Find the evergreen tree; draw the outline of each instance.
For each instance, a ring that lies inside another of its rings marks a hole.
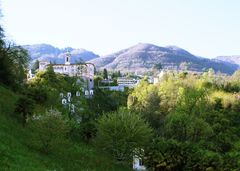
[[[39,62],[40,61],[36,60],[32,67],[33,74],[34,73],[36,73],[36,70],[39,69]]]
[[[103,73],[103,77],[104,79],[108,79],[108,72],[106,68],[104,68]]]

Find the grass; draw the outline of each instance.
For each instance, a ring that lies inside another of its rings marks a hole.
[[[124,171],[131,170],[130,167],[115,164],[115,162],[108,156],[98,151],[93,146],[82,143],[76,143],[70,142],[70,144],[48,155],[43,154],[36,150],[31,148],[30,145],[31,140],[29,134],[29,130],[25,128],[15,119],[13,114],[18,95],[14,94],[12,91],[0,86],[0,170],[27,171],[56,171],[97,171]]]

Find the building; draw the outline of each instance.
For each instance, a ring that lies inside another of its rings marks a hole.
[[[95,67],[94,64],[90,63],[85,63],[71,64],[70,60],[71,58],[71,56],[69,52],[67,52],[65,56],[65,64],[52,64],[53,69],[55,73],[58,73],[67,75],[72,76],[76,76],[81,77],[86,84],[86,88],[90,89],[89,90],[94,88],[94,71]],[[39,71],[46,70],[50,63],[49,61],[40,61],[39,64]]]
[[[154,85],[159,83],[163,78],[166,73],[164,70],[160,70],[162,71],[158,74],[158,76],[153,78],[153,83]]]
[[[134,88],[139,82],[139,80],[131,78],[130,78],[120,77],[122,78],[118,78],[117,81],[118,85],[121,86],[127,87],[130,88]]]
[[[133,170],[137,170],[142,171],[146,170],[146,167],[144,166],[143,159],[135,156],[134,158],[133,156]]]

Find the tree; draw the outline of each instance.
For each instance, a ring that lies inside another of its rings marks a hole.
[[[16,105],[15,112],[15,113],[19,115],[20,114],[21,116],[20,117],[18,116],[22,121],[23,126],[25,126],[26,122],[28,118],[28,117],[32,116],[33,112],[34,105],[34,101],[30,98],[26,96],[23,96],[19,98]]]
[[[108,73],[106,68],[104,68],[103,73],[103,77],[104,79],[108,79]]]
[[[67,142],[67,135],[70,130],[70,128],[67,120],[63,117],[61,113],[55,110],[50,110],[43,115],[35,116],[32,118],[30,124],[29,122],[29,127],[32,131],[31,145],[46,154],[48,154],[54,150],[55,149],[57,149],[63,145]]]
[[[142,81],[135,89],[132,94],[131,93],[128,97],[128,107],[129,109],[137,112],[142,114],[144,117],[150,124],[153,128],[158,129],[162,126],[163,117],[163,113],[160,107],[160,103],[161,99],[159,95],[158,94],[158,90],[156,86],[150,84],[149,85],[147,81]]]
[[[121,74],[120,69],[117,74],[117,77],[121,77]]]
[[[157,70],[159,70],[163,69],[162,64],[160,63],[156,64],[155,64],[153,68]]]
[[[14,89],[18,89],[23,83],[26,79],[26,73],[28,65],[28,63],[30,59],[26,50],[19,46],[15,46],[8,44],[10,45],[4,45],[6,46],[0,48],[0,62],[1,60],[0,68],[0,82],[1,82],[6,85],[11,87]]]
[[[139,156],[140,154],[138,150],[143,149],[148,143],[152,136],[152,130],[149,126],[138,114],[129,112],[124,107],[116,112],[110,113],[104,115],[98,120],[96,142],[98,146],[103,150],[109,153],[117,160],[122,162],[125,161],[131,161],[133,156],[135,155]]]
[[[33,73],[37,73],[36,72],[39,68],[39,62],[40,61],[36,60],[32,67],[32,69]]]

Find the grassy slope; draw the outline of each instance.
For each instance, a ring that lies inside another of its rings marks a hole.
[[[46,170],[67,170],[71,171],[78,170],[76,171],[83,170],[95,171],[100,170],[105,171],[109,170],[114,171],[125,171],[130,169],[114,164],[112,160],[108,157],[96,151],[96,149],[91,146],[83,144],[77,144],[73,145],[67,150],[60,151],[57,153],[46,156],[28,147],[29,142],[28,130],[23,128],[12,116],[14,105],[18,97],[11,91],[7,89],[0,86],[0,170],[19,170],[23,171]]]

